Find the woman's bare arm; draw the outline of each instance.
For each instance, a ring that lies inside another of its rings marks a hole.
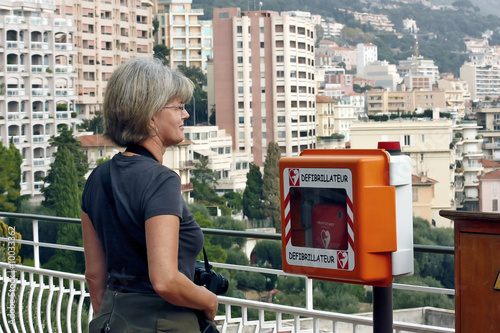
[[[146,238],[148,259],[149,273],[150,280],[156,292],[167,301],[175,305],[187,307],[193,309],[203,310],[206,314],[207,318],[213,320],[217,312],[218,306],[217,296],[204,287],[196,285],[188,278],[178,270],[178,258],[179,232],[180,222],[179,217],[172,215],[160,215],[151,218],[146,221]]]
[[[89,289],[91,301],[95,315],[99,312],[106,286],[107,276],[105,258],[101,243],[89,217],[86,213],[82,211],[81,214],[82,228],[86,268],[85,275]]]

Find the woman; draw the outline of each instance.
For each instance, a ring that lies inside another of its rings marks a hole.
[[[105,127],[104,136],[128,150],[97,167],[88,178],[82,198],[82,221],[86,266],[86,276],[95,317],[90,324],[90,332],[110,331],[115,332],[200,332],[198,319],[193,310],[199,310],[210,320],[214,319],[218,306],[217,296],[205,288],[193,283],[195,261],[203,246],[203,235],[181,195],[180,177],[161,163],[167,147],[180,143],[184,138],[183,123],[189,116],[183,105],[191,99],[194,84],[179,72],[172,71],[155,59],[137,58],[124,63],[116,69],[108,82],[103,108]]]

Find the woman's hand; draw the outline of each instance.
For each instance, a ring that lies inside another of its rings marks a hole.
[[[212,293],[211,293],[213,297],[210,298],[214,298],[211,301],[212,303],[210,307],[206,309],[204,309],[205,316],[210,320],[214,320],[218,310],[218,299],[216,295]]]

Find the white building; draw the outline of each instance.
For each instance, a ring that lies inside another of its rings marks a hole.
[[[422,56],[414,57],[416,56],[411,56],[405,60],[401,60],[397,67],[399,75],[402,77],[412,74],[418,76],[429,77],[431,85],[437,82],[439,78],[439,71],[438,67],[434,63],[434,61],[430,59],[426,59]],[[432,87],[428,87],[429,89]]]
[[[371,63],[378,60],[378,47],[373,44],[360,43],[356,45],[356,54],[357,76],[360,77],[365,77],[365,67]]]
[[[387,61],[377,61],[369,64],[365,66],[364,71],[364,78],[375,81],[376,86],[379,87],[379,86],[392,91],[397,91],[397,85],[401,82],[401,78],[397,72],[396,65],[388,63]]]
[[[482,174],[484,170],[481,161],[483,157],[482,147],[483,139],[478,134],[478,130],[482,128],[475,122],[466,122],[462,121],[459,125],[454,126],[453,130],[455,134],[456,156],[456,170],[455,175],[456,197],[456,205],[457,209],[461,209],[469,211],[479,211],[479,196],[478,187],[479,181],[478,177]]]
[[[159,23],[159,28],[156,37],[156,43],[166,45],[170,50],[170,60],[169,64],[171,68],[176,68],[179,66],[184,66],[188,67],[193,66],[202,68],[203,72],[207,70],[207,59],[212,58],[212,26],[211,21],[204,21],[199,19],[204,14],[202,9],[195,9],[191,8],[192,0],[158,0],[157,19]]]
[[[251,161],[245,153],[234,152],[232,148],[232,139],[230,135],[226,134],[226,131],[220,129],[216,126],[187,126],[184,131],[186,139],[192,141],[192,160],[197,163],[201,156],[208,158],[208,167],[215,172],[218,179],[218,183],[215,188],[220,192],[234,191],[242,193],[246,186],[246,174],[248,173]]]
[[[57,136],[61,128],[73,129],[76,122],[75,103],[76,103],[75,84],[77,75],[74,66],[77,62],[74,36],[77,30],[71,19],[56,18],[54,14],[56,7],[53,0],[17,3],[3,0],[0,10],[0,138],[5,146],[12,139],[24,159],[21,168],[21,195],[29,195],[41,198],[39,190],[44,186],[42,179],[47,175],[50,165],[53,151],[48,141],[51,136]]]
[[[467,82],[472,100],[478,99],[483,100],[487,97],[492,98],[496,98],[500,97],[500,66],[487,66],[483,67],[474,65],[470,63],[465,63],[460,69],[460,78]]]
[[[451,166],[455,164],[455,150],[450,147],[452,140],[452,120],[439,120],[429,121],[398,121],[376,122],[353,122],[350,128],[352,149],[376,149],[379,141],[398,141],[401,145],[402,153],[411,157],[412,174],[419,176],[425,176],[438,181],[435,185],[435,201],[432,207],[432,218],[438,227],[451,227],[450,220],[440,217],[439,211],[445,209],[455,209],[454,170]]]

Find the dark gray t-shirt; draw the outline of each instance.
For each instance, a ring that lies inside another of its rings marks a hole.
[[[178,258],[178,270],[193,281],[195,261],[203,246],[204,238],[199,226],[190,212],[184,199],[181,194],[180,178],[175,172],[151,158],[144,156],[126,156],[118,153],[109,162],[109,185],[113,198],[108,199],[102,177],[104,163],[93,171],[86,183],[82,198],[82,210],[89,215],[103,247],[108,275],[108,287],[115,290],[152,293],[154,290],[149,279],[145,231],[145,220],[158,215],[174,215],[180,218]]]

